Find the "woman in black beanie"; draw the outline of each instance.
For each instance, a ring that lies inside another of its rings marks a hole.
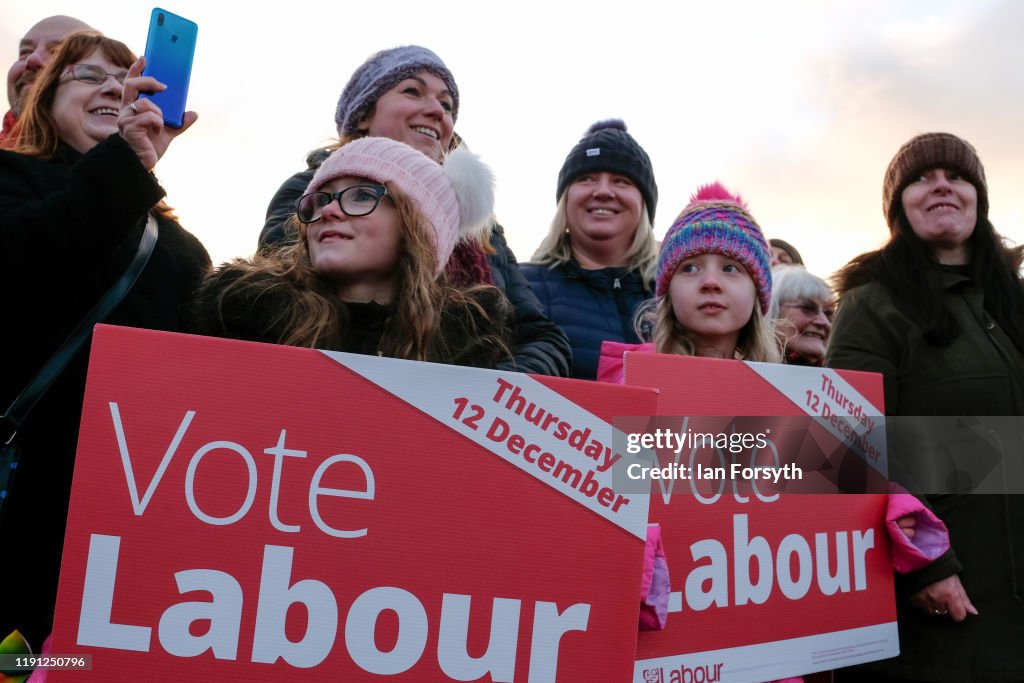
[[[556,192],[557,206],[551,228],[529,264],[522,264],[522,270],[547,313],[566,332],[572,345],[574,378],[595,379],[602,340],[640,343],[632,322],[638,305],[653,295],[658,252],[652,226],[658,194],[650,157],[628,132],[625,123],[618,119],[594,123],[568,155],[559,173]]]
[[[1024,529],[1024,497],[1018,493],[1021,484],[1004,476],[1019,466],[1022,451],[1020,419],[987,417],[1024,415],[1024,290],[1018,274],[1020,251],[1008,248],[990,223],[986,176],[972,145],[949,133],[928,133],[909,140],[890,162],[883,184],[883,209],[892,235],[884,248],[857,257],[840,271],[835,282],[841,299],[825,364],[831,367],[879,372],[884,376],[886,414],[905,418],[888,424],[890,472],[926,501],[949,528],[951,549],[928,567],[896,578],[900,657],[836,673],[836,681],[1024,681]]]

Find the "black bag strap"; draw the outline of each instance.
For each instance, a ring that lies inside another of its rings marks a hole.
[[[34,406],[81,348],[92,332],[94,326],[106,319],[121,302],[134,285],[152,254],[158,239],[158,230],[155,218],[150,214],[136,254],[126,270],[89,312],[0,417],[0,445],[10,444],[13,440],[17,430]]]

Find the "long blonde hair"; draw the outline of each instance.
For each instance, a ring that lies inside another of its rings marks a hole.
[[[571,238],[568,229],[567,192],[558,200],[556,211],[547,234],[532,257],[534,263],[555,267],[569,262],[572,258]],[[645,287],[655,278],[658,260],[658,246],[646,205],[644,203],[634,237],[624,257],[629,270],[639,270]]]
[[[639,331],[643,329],[653,330],[651,336],[657,352],[681,355],[696,355],[691,332],[680,323],[675,314],[670,295],[667,293],[660,298],[651,300],[638,311],[636,325]],[[761,311],[760,305],[755,302],[750,318],[741,329],[734,354],[735,358],[748,361],[778,363],[782,362],[782,351],[772,323]]]

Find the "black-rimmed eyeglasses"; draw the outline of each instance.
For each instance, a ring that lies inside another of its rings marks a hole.
[[[127,76],[127,71],[115,73],[111,73],[105,72],[103,68],[95,65],[85,64],[72,64],[67,67],[66,72],[72,80],[92,85],[100,85],[104,83],[108,77],[114,78],[119,84],[123,84]]]
[[[377,184],[363,184],[350,187],[335,193],[319,192],[313,192],[302,196],[297,203],[297,217],[299,221],[306,224],[315,222],[321,219],[323,209],[333,201],[337,200],[340,208],[345,215],[352,217],[360,217],[370,214],[376,209],[380,202],[388,193],[385,186]]]

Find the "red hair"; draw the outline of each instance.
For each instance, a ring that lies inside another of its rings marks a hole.
[[[61,83],[61,77],[69,65],[79,62],[98,50],[114,65],[127,69],[136,61],[136,57],[126,45],[94,31],[80,31],[67,36],[31,87],[21,115],[11,133],[8,148],[21,154],[49,159],[55,155],[61,142],[52,110],[57,88]]]

